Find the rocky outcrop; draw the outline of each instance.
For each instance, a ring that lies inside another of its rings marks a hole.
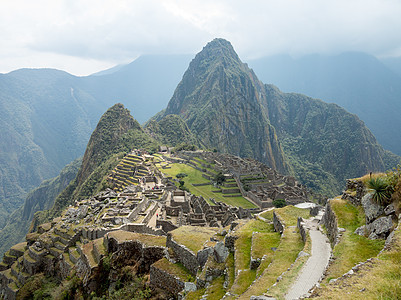
[[[370,239],[386,239],[389,235],[391,231],[394,227],[394,222],[397,222],[396,211],[393,203],[385,207],[380,205],[376,203],[372,200],[373,194],[368,192],[362,199],[361,203],[364,210],[365,214],[366,225],[361,226],[355,230],[355,234],[366,236]]]
[[[366,221],[367,224],[371,223],[374,220],[380,216],[384,214],[384,207],[372,201],[372,197],[373,197],[372,193],[367,193],[362,199],[362,205],[365,213]]]
[[[369,239],[386,239],[390,232],[393,227],[393,223],[392,218],[391,216],[385,216],[387,217],[382,217],[378,218],[371,223],[365,226],[369,234]]]

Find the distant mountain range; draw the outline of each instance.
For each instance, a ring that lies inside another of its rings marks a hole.
[[[192,56],[188,55],[164,55],[140,57],[131,63],[100,72],[91,76],[77,77],[62,71],[47,69],[22,69],[6,74],[0,74],[0,192],[0,228],[4,227],[8,215],[22,204],[28,192],[39,185],[43,180],[56,176],[65,165],[83,154],[90,135],[102,113],[116,102],[122,102],[142,124],[167,105],[171,97],[171,104],[167,107],[168,113],[178,113],[194,135],[187,138],[201,145],[246,156],[252,156],[269,163],[284,172],[297,168],[289,162],[291,143],[286,142],[288,137],[277,124],[273,124],[274,117],[269,109],[259,109],[268,105],[267,91],[274,91],[273,87],[266,89],[256,76],[264,82],[274,84],[284,91],[298,92],[339,104],[362,119],[386,148],[401,155],[400,120],[398,113],[401,108],[401,90],[398,60],[380,62],[375,58],[362,53],[349,53],[338,56],[310,56],[298,59],[282,56],[271,57],[250,61],[249,64],[255,72],[242,65],[233,66],[232,57],[218,66],[197,66],[188,68],[199,73],[205,67],[205,81],[202,86],[203,102],[211,95],[215,97],[198,109],[188,93],[194,83],[188,77],[177,87]],[[179,103],[182,95],[189,101],[186,105],[189,110],[185,114],[174,109],[173,103]],[[234,127],[235,115],[241,115],[242,124]],[[232,66],[235,70],[234,74],[228,74],[224,68]],[[177,123],[175,128],[180,128],[185,136],[186,129]],[[246,106],[242,102],[238,92],[247,99]],[[159,142],[168,140],[157,132]],[[227,108],[232,109],[221,115],[222,110]],[[154,124],[153,130],[163,131]],[[204,122],[216,125],[208,128]],[[311,183],[314,177],[304,180]],[[278,97],[288,97],[277,92]],[[221,75],[225,76],[225,82],[221,81]],[[220,117],[224,120],[220,123],[216,120]],[[227,102],[217,101],[219,97]],[[309,169],[316,167],[313,162]]]
[[[249,65],[263,82],[274,84],[284,91],[300,93],[329,102],[335,103],[343,107],[350,112],[356,114],[367,126],[385,148],[401,156],[401,119],[398,115],[401,111],[401,59],[387,59],[382,62],[370,55],[362,53],[345,53],[334,56],[310,55],[295,59],[287,55],[272,56],[249,61]]]

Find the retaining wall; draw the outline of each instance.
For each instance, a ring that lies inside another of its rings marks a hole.
[[[274,211],[273,212],[273,223],[275,231],[280,233],[281,234],[282,234],[285,228],[285,224],[284,222],[278,214]]]
[[[167,235],[166,247],[171,248],[174,252],[177,258],[184,266],[187,270],[195,276],[200,266],[196,255],[189,249],[186,246],[179,244],[173,240],[172,236],[169,232]]]
[[[325,212],[322,219],[323,223],[325,226],[327,230],[327,235],[331,244],[332,248],[337,244],[338,228],[337,222],[337,218],[330,204],[330,200],[328,200],[326,205]]]

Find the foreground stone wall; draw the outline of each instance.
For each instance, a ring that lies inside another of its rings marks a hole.
[[[154,288],[159,288],[165,290],[174,295],[176,295],[181,292],[184,288],[185,287],[185,283],[178,278],[153,265],[151,265],[150,268],[150,286]]]
[[[337,237],[338,235],[338,231],[337,218],[334,212],[331,207],[330,200],[328,200],[326,205],[325,212],[322,219],[323,223],[325,226],[327,230],[327,235],[331,244],[332,248],[336,245],[338,241]]]
[[[172,236],[169,232],[167,235],[166,247],[171,248],[174,252],[177,258],[184,266],[184,267],[188,269],[188,271],[194,275],[196,274],[200,266],[196,255],[189,249],[183,245],[179,244],[173,240]]]
[[[137,240],[124,241],[119,243],[114,237],[105,236],[104,244],[106,248],[109,253],[115,253],[114,258],[115,262],[121,261],[121,265],[125,263],[132,260],[136,261],[138,264],[138,273],[145,273],[149,272],[150,266],[157,261],[166,256],[167,249],[165,247],[155,246],[147,246]]]
[[[298,217],[297,224],[297,226],[298,228],[303,241],[305,243],[307,239],[307,230],[304,225],[305,225],[305,224],[302,217]]]

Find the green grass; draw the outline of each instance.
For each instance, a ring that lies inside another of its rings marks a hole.
[[[306,219],[310,218],[310,213],[309,209],[303,209],[295,207],[291,205],[289,205],[282,208],[275,208],[274,210],[283,220],[286,226],[296,226],[298,217],[302,217],[302,218]],[[269,221],[273,221],[273,210],[269,210],[271,211],[266,211],[260,214],[260,216],[261,216]]]
[[[280,242],[280,238],[281,238],[280,234],[276,232],[266,233],[262,233],[258,232],[253,235],[252,242],[252,257],[255,258],[259,258],[261,259],[264,255],[268,255],[270,256],[274,254],[273,250],[270,248],[275,247],[277,248]]]
[[[280,216],[283,219],[286,226],[296,226],[297,224],[298,217],[303,217],[301,218],[308,219],[310,216],[310,210],[308,209],[303,209],[295,207],[291,205],[289,205],[282,208],[276,209],[275,210]]]
[[[356,207],[347,201],[339,198],[335,198],[330,202],[335,213],[338,219],[338,226],[346,229],[339,243],[333,248],[333,254],[335,259],[328,269],[327,281],[333,278],[339,277],[350,270],[354,265],[369,258],[377,255],[384,245],[384,240],[371,240],[353,233],[356,228],[365,224],[365,217],[361,207]]]
[[[182,226],[170,232],[174,240],[178,243],[184,245],[196,254],[200,250],[201,250],[206,242],[210,241],[210,237],[214,236],[218,232],[219,228],[202,227],[190,226]]]
[[[186,181],[186,186],[188,186],[187,182],[190,183],[206,183],[210,182],[210,181],[202,177],[202,172],[197,170],[189,165],[177,163],[172,163],[174,164],[170,164],[171,169],[162,169],[161,167],[160,171],[166,174],[175,178],[176,175],[180,173],[184,173],[188,175],[188,176],[184,178],[185,183]]]
[[[306,262],[309,258],[309,256],[302,256],[296,260],[291,269],[284,274],[279,282],[268,291],[269,295],[279,300],[284,300],[285,295],[293,284],[302,268]],[[308,235],[306,243],[305,243],[303,251],[310,254],[311,252],[312,245],[310,236]]]
[[[242,294],[246,290],[256,277],[256,270],[250,270],[251,249],[252,245],[252,236],[253,232],[272,233],[273,229],[271,224],[258,220],[252,220],[242,225],[235,233],[239,236],[235,243],[236,250],[235,257],[235,268],[237,275],[233,284],[231,291],[236,294]],[[263,251],[263,245],[256,251]]]
[[[352,276],[342,280],[338,280],[333,284],[322,285],[322,287],[315,292],[315,299],[364,299],[400,299],[401,291],[401,233],[398,229],[395,234],[395,241],[389,250],[383,252],[372,262],[363,267],[358,271],[357,276]],[[362,288],[365,291],[361,292]]]
[[[209,201],[209,198],[213,198],[217,201],[223,202],[229,205],[242,207],[245,208],[254,208],[258,206],[256,206],[241,196],[242,197],[225,197],[220,193],[213,193],[212,191],[217,189],[213,185],[200,186],[196,187],[191,184],[205,183],[209,183],[210,181],[202,177],[202,172],[199,171],[188,165],[184,164],[176,164],[170,164],[171,169],[164,169],[160,168],[160,171],[174,178],[178,173],[184,173],[188,175],[187,177],[183,178],[185,185],[188,189],[190,193],[202,197],[211,204],[213,203]]]
[[[179,263],[174,264],[169,261],[165,258],[163,258],[153,264],[155,265],[154,266],[169,273],[170,274],[176,276],[182,280],[183,281],[193,281],[193,277],[183,265]]]
[[[260,295],[266,292],[268,288],[272,286],[276,281],[277,277],[279,276],[290,267],[297,257],[299,252],[304,248],[304,244],[298,231],[293,228],[289,228],[287,227],[284,232],[281,238],[280,244],[275,252],[271,263],[268,268],[266,268],[262,274],[252,286],[244,293],[238,299],[249,299],[253,295]]]
[[[230,252],[230,253],[226,261],[227,271],[229,278],[229,283],[227,288],[230,289],[232,286],[234,282],[235,278],[235,269],[234,254]]]

